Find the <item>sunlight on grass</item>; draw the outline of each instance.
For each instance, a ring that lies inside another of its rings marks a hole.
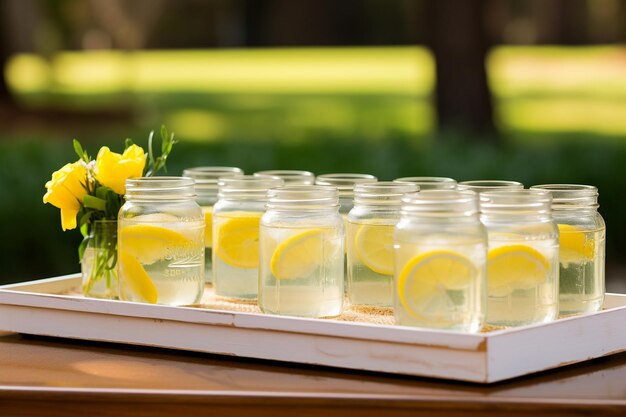
[[[19,55],[9,63],[7,73],[9,81],[17,93],[33,90],[32,85],[50,79],[49,88],[54,92],[81,94],[128,91],[149,92],[187,91],[213,93],[248,93],[367,94],[377,93],[407,95],[426,95],[431,91],[434,81],[433,59],[426,49],[417,47],[398,47],[394,48],[332,48],[205,51],[81,52],[66,52],[58,54],[49,63],[32,55]],[[32,81],[18,75],[35,63],[39,69],[38,80]],[[46,76],[45,67],[50,75]]]
[[[623,136],[626,132],[626,100],[619,102],[613,102],[609,100],[596,100],[592,99],[578,100],[563,98],[533,98],[529,99],[517,98],[517,99],[504,101],[499,107],[499,113],[502,124],[501,128],[506,131],[528,131],[550,133],[591,133],[612,136]]]
[[[214,141],[222,137],[227,127],[223,116],[207,111],[191,109],[181,109],[168,114],[165,120],[165,124],[171,128],[179,136],[192,141]]]
[[[299,141],[336,135],[359,140],[383,140],[391,135],[418,137],[433,131],[436,117],[431,100],[435,81],[433,56],[423,47],[407,47],[261,49],[231,50],[64,52],[47,59],[31,54],[20,54],[10,60],[5,72],[10,86],[25,104],[52,103],[56,106],[77,109],[111,108],[122,104],[144,110],[154,119],[166,120],[192,140],[228,140],[235,138]],[[626,47],[495,47],[486,62],[495,103],[497,125],[505,132],[586,133],[617,137],[626,136]]]

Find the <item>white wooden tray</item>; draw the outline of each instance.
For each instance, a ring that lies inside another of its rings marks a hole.
[[[620,352],[626,350],[626,295],[607,294],[603,312],[562,319],[551,323],[496,331],[480,334],[469,334],[415,329],[406,327],[344,322],[333,320],[305,319],[184,307],[173,307],[86,298],[60,294],[80,285],[80,276],[72,275],[0,287],[0,330],[31,334],[161,347],[244,357],[363,370],[487,383],[495,382]]]

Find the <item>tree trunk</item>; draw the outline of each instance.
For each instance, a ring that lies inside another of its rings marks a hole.
[[[427,10],[428,40],[436,61],[436,104],[439,128],[456,129],[471,133],[485,140],[495,140],[491,96],[487,82],[486,65],[485,59],[491,43],[487,35],[483,16],[485,4],[484,0],[438,0],[427,2]]]

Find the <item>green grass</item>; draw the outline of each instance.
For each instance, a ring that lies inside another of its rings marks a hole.
[[[65,107],[81,111],[127,108],[138,113],[138,123],[145,128],[158,120],[167,122],[172,128],[188,138],[201,141],[231,140],[235,138],[263,136],[269,141],[302,140],[343,130],[373,141],[399,131],[421,138],[434,129],[435,119],[431,98],[435,82],[433,57],[424,47],[390,47],[386,48],[318,48],[197,51],[103,52],[65,52],[46,60],[36,55],[18,55],[8,65],[6,73],[13,88],[25,105]],[[513,140],[535,133],[554,139],[563,138],[561,134],[582,132],[621,142],[626,135],[626,47],[498,47],[493,50],[486,64],[493,93],[498,127]]]

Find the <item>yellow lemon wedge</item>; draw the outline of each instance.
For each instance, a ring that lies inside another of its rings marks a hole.
[[[398,298],[405,310],[418,318],[441,316],[448,314],[452,301],[445,292],[449,290],[460,290],[470,285],[477,279],[478,271],[472,261],[463,255],[449,250],[434,250],[416,255],[403,266],[398,277],[397,284]]]
[[[212,207],[202,207],[203,211],[205,220],[205,230],[204,237],[205,247],[210,248],[212,247],[212,240],[213,236],[212,231],[212,217],[213,219],[212,211]]]
[[[133,256],[142,264],[151,264],[166,257],[169,252],[178,247],[188,246],[192,243],[186,236],[174,230],[163,227],[146,224],[138,224],[136,225],[131,225],[121,228],[119,237],[121,250]]]
[[[488,253],[488,263],[487,267],[488,273],[488,295],[508,294],[512,289],[526,289],[531,288],[545,281],[546,275],[549,269],[549,264],[545,257],[535,249],[525,245],[506,245],[492,249]]]
[[[155,304],[158,298],[158,292],[154,284],[138,260],[132,255],[124,251],[119,251],[119,263],[124,285],[135,295],[145,302]]]
[[[240,213],[218,224],[215,232],[217,236],[215,251],[216,255],[223,261],[230,265],[240,268],[257,268],[259,263],[259,234],[260,220],[262,213]]]
[[[270,262],[270,269],[275,278],[280,280],[287,279],[292,279],[305,277],[312,273],[322,262],[323,254],[323,244],[324,234],[323,229],[307,229],[284,240],[277,246],[272,255]]]
[[[560,263],[567,264],[571,262],[578,263],[591,260],[593,259],[595,250],[595,243],[593,239],[587,239],[586,233],[574,225],[560,224],[558,226],[560,234],[560,250],[559,255]]]
[[[357,258],[368,268],[377,273],[384,275],[393,275],[394,269],[393,238],[394,225],[361,225],[355,235],[354,247]]]

